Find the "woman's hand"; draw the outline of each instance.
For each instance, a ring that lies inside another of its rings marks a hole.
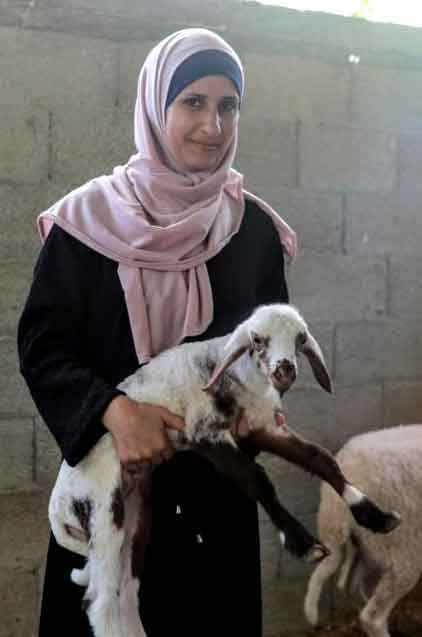
[[[174,450],[168,436],[167,429],[173,429],[177,431],[182,431],[185,425],[184,420],[165,408],[147,403],[139,403],[124,395],[120,395],[113,399],[103,414],[102,422],[107,430],[112,434],[117,453],[121,464],[126,467],[133,465],[138,465],[143,462],[156,463],[173,456]]]
[[[259,430],[254,429],[249,423],[246,414],[242,412],[237,422],[232,425],[231,432],[239,447],[250,459],[254,459],[260,452],[259,435]],[[287,423],[282,412],[276,412],[274,416],[276,428],[282,427]]]

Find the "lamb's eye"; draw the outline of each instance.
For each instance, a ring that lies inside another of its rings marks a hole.
[[[297,334],[296,341],[297,347],[301,347],[306,344],[307,338],[306,332],[300,332]]]

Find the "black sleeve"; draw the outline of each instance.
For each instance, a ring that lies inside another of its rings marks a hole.
[[[21,372],[25,379],[38,410],[55,438],[67,462],[71,465],[77,464],[105,432],[100,417],[110,401],[121,392],[93,372],[86,358],[87,331],[86,326],[89,314],[89,301],[95,281],[98,258],[97,254],[56,226],[51,231],[38,259],[30,292],[18,326],[18,348]]]
[[[285,257],[283,249],[280,244],[277,248],[277,258],[270,274],[266,276],[258,290],[258,304],[283,303],[289,303],[289,293],[286,278],[285,261]]]

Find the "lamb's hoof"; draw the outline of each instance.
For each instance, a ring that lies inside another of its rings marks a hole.
[[[330,554],[330,550],[304,530],[302,534],[294,536],[287,536],[281,531],[279,536],[282,546],[284,547],[297,558],[308,564],[315,564],[321,561]]]
[[[303,556],[302,558],[305,563],[311,564],[315,564],[320,562],[328,556],[330,552],[324,545],[320,544],[314,544]]]
[[[390,532],[400,524],[401,518],[399,514],[395,512],[389,513],[384,512],[376,505],[367,498],[363,498],[361,501],[351,506],[351,511],[357,522],[360,525],[367,528],[375,533],[381,533],[385,534]]]
[[[385,516],[386,520],[384,529],[380,530],[380,533],[384,533],[386,534],[391,532],[401,524],[402,519],[399,513],[393,511],[390,513],[386,513]]]
[[[71,578],[72,582],[73,582],[79,586],[86,587],[88,586],[89,582],[89,575],[87,567],[86,566],[82,569],[72,569],[71,574]]]

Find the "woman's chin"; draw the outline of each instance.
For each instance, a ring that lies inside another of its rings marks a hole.
[[[212,172],[217,168],[219,164],[218,160],[213,158],[214,159],[210,159],[201,161],[193,161],[186,164],[186,170],[191,173],[208,172]]]

